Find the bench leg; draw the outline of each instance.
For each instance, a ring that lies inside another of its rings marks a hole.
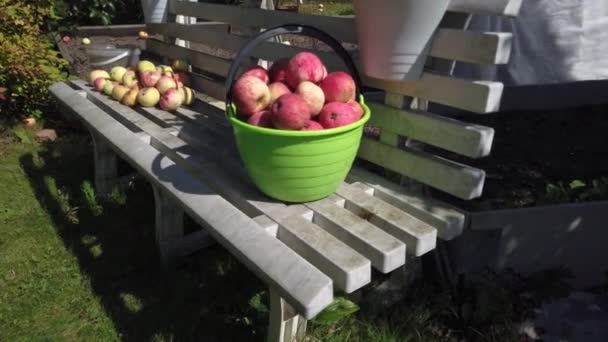
[[[179,251],[177,247],[178,243],[182,239],[184,234],[183,229],[183,209],[174,202],[166,193],[154,186],[153,187],[155,202],[155,216],[156,238],[162,265],[166,268],[176,260]]]
[[[294,309],[274,290],[270,288],[270,319],[268,333],[268,342],[300,342],[304,340],[306,329],[307,320],[296,313]]]
[[[95,134],[91,133],[94,146],[95,181],[96,192],[100,198],[107,198],[112,192],[114,187],[117,183],[117,156],[113,150],[99,137]]]

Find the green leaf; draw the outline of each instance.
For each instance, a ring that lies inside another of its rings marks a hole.
[[[359,310],[359,306],[351,301],[343,297],[337,297],[328,307],[319,314],[318,314],[314,320],[315,323],[323,325],[330,325],[339,321],[351,315]]]
[[[586,184],[583,182],[579,180],[573,180],[569,185],[570,189],[572,190],[580,188],[586,187]]]

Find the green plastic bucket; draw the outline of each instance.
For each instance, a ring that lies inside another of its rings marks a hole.
[[[370,119],[370,112],[362,96],[358,94],[359,102],[364,111],[362,118],[356,122],[346,126],[318,131],[291,131],[265,128],[251,125],[237,117],[236,108],[228,94],[226,100],[228,118],[232,124],[237,146],[241,157],[252,181],[263,193],[275,199],[288,202],[305,202],[317,200],[328,196],[333,193],[346,177],[357,154],[363,132],[364,124]],[[298,25],[287,25],[265,31],[252,39],[240,52],[244,56],[259,41],[265,41],[270,37],[280,34],[306,33],[324,41],[331,46],[340,43],[329,42],[325,34],[315,29]],[[240,61],[237,55],[228,75],[227,89],[231,89]],[[359,91],[360,81],[352,62],[349,58],[346,63],[350,67]],[[333,48],[340,54],[339,48]],[[342,51],[348,57],[347,52]]]

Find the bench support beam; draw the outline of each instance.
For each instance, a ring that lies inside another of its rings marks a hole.
[[[102,198],[108,198],[114,188],[118,183],[117,170],[117,156],[110,146],[94,133],[90,131],[94,146],[95,183],[96,193]]]
[[[304,340],[306,330],[307,320],[303,317],[297,314],[293,307],[292,307],[282,298],[280,296],[278,292],[271,288],[270,291],[270,318],[267,341],[272,342],[300,342]]]
[[[172,199],[164,192],[157,187],[153,186],[155,201],[155,213],[156,239],[162,264],[165,268],[172,264],[177,259],[179,250],[176,247],[183,237],[184,233],[183,228],[183,209]]]

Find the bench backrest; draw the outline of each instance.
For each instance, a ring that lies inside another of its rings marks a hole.
[[[377,102],[369,102],[373,115],[370,124],[380,135],[376,137],[364,137],[358,157],[387,169],[462,199],[471,199],[481,196],[485,177],[485,171],[448,159],[444,156],[454,153],[469,158],[486,157],[490,152],[494,136],[493,128],[468,123],[428,112],[428,103],[436,103],[460,110],[483,114],[496,112],[499,108],[503,87],[502,83],[459,79],[451,76],[455,62],[482,64],[506,64],[509,58],[511,37],[510,33],[490,32],[474,32],[466,30],[471,14],[486,14],[506,16],[516,16],[523,0],[453,0],[430,46],[426,66],[418,82],[383,81],[363,77],[364,85],[385,91],[386,97]],[[148,32],[162,35],[164,39],[148,39],[146,48],[148,52],[170,59],[185,58],[196,69],[192,76],[194,88],[216,99],[223,100],[225,95],[224,80],[231,63],[230,57],[247,41],[247,32],[287,24],[303,24],[318,27],[345,43],[357,43],[354,16],[320,16],[209,3],[169,0],[170,19],[180,15],[199,18],[199,22],[189,25],[176,23],[174,19],[162,24],[148,24]],[[269,41],[255,49],[253,57],[271,61],[290,56],[307,49]],[[315,51],[326,63],[330,70],[343,69],[343,64],[334,53]],[[204,49],[196,49],[196,42],[220,49],[225,58],[206,53]],[[177,38],[191,42],[191,49],[174,44]],[[424,152],[424,146],[433,146],[432,150],[449,153]]]

